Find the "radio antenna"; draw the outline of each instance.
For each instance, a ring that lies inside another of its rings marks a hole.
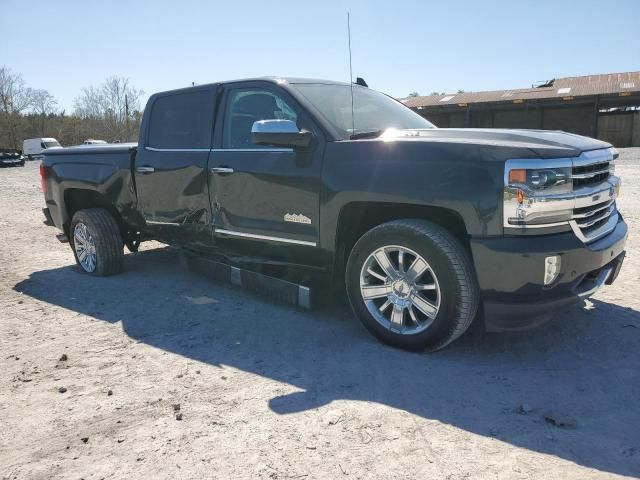
[[[352,64],[351,38],[350,25],[350,12],[347,12],[347,21],[348,39],[349,61],[349,77],[350,85],[351,107],[351,112],[352,128],[351,135],[355,134],[354,104],[353,87]]]

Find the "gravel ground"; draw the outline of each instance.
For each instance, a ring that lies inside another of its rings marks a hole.
[[[583,479],[640,476],[640,267],[638,226],[640,215],[640,149],[622,150],[617,172],[624,178],[620,206],[631,229],[626,262],[616,285],[603,289],[587,304],[558,313],[556,320],[536,330],[514,334],[485,334],[478,328],[438,354],[407,353],[382,346],[364,331],[345,307],[326,308],[311,313],[275,304],[233,287],[217,284],[181,269],[176,253],[157,244],[145,246],[140,253],[126,255],[126,273],[118,277],[94,278],[78,273],[69,247],[56,242],[54,229],[43,226],[37,164],[0,170],[0,221],[5,245],[0,251],[0,409],[0,477],[4,479],[259,478],[310,478]]]

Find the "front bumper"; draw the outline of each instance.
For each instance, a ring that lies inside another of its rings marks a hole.
[[[624,248],[627,236],[627,226],[621,217],[615,229],[606,237],[587,245],[581,242],[572,232],[541,236],[509,236],[494,238],[471,239],[471,248],[481,293],[485,325],[488,331],[520,330],[533,327],[550,319],[558,308],[574,303],[593,294],[603,284],[611,284],[617,276],[624,257]],[[561,269],[557,279],[549,286],[543,285],[545,257],[558,254],[561,258]]]

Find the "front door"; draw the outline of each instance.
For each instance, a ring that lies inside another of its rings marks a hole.
[[[214,233],[217,244],[250,255],[262,255],[277,259],[308,261],[314,257],[319,238],[319,201],[322,142],[316,140],[311,147],[303,151],[290,148],[273,148],[255,145],[251,141],[251,128],[255,121],[269,119],[287,119],[297,123],[298,127],[313,131],[313,126],[292,98],[284,91],[268,84],[252,83],[245,86],[234,86],[226,90],[224,102],[216,122],[216,142],[209,161],[211,201],[214,213]]]
[[[148,122],[146,140],[137,153],[135,164],[135,177],[138,199],[138,208],[143,214],[147,229],[155,238],[172,243],[182,243],[210,244],[211,240],[211,214],[208,185],[208,162],[212,143],[213,119],[215,93],[211,86],[200,89],[162,94],[149,103],[150,117]]]

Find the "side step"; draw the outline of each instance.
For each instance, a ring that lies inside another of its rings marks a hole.
[[[270,276],[228,265],[194,253],[186,250],[180,250],[180,255],[183,262],[189,270],[203,275],[214,280],[229,283],[266,296],[271,299],[284,303],[308,309],[312,309],[311,288]]]

